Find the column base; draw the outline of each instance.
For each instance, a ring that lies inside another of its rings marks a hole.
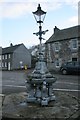
[[[54,96],[50,96],[50,101],[52,101],[56,100],[56,97]]]
[[[34,97],[28,97],[27,100],[27,102],[35,102],[36,100],[36,98]]]

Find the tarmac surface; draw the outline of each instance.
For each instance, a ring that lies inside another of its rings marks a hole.
[[[48,106],[42,106],[38,104],[34,103],[28,103],[26,102],[27,94],[26,92],[14,93],[13,93],[9,95],[7,95],[3,97],[2,114],[2,120],[6,119],[10,119],[10,120],[14,119],[18,119],[22,120],[27,119],[27,120],[32,119],[32,120],[36,119],[40,120],[38,119],[50,120],[48,119],[54,120],[59,119],[63,120],[61,119],[68,120],[75,119],[79,117],[80,109],[80,101],[77,97],[73,96],[70,94],[66,92],[56,91],[54,93],[56,97],[56,100],[51,102],[50,102]]]

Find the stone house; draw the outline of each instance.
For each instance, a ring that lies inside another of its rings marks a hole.
[[[63,29],[60,30],[60,29],[55,26],[53,35],[47,40],[45,44],[46,48],[45,52],[46,56],[47,64],[49,69],[52,69],[59,70],[60,67],[62,63],[69,61],[78,61],[79,59],[79,53],[78,55],[79,51],[78,51],[80,46],[79,42],[80,44],[80,25],[77,26],[74,26],[69,28]]]
[[[11,42],[11,45],[9,47],[3,48],[2,49],[2,55],[0,55],[0,66],[2,69],[3,70],[9,70],[20,69],[24,68],[24,67],[26,64],[29,69],[31,66],[31,55],[29,51],[24,45],[25,44],[20,44],[13,46]]]

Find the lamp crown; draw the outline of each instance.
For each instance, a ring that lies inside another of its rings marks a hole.
[[[38,4],[37,10],[35,12],[31,12],[34,14],[35,19],[37,22],[38,23],[43,23],[46,13],[46,12],[42,10],[40,4]]]
[[[37,9],[40,10],[41,10],[40,4],[39,3]]]

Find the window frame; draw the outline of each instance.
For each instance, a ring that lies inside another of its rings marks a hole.
[[[8,58],[11,58],[11,54],[8,54]]]
[[[3,54],[2,57],[3,61],[5,58]]]
[[[4,66],[4,62],[2,62],[2,69]]]
[[[71,47],[73,50],[78,49],[78,41],[76,37],[75,39],[71,39]],[[76,47],[75,48],[75,46],[76,46]]]
[[[60,46],[59,42],[55,42],[54,45],[55,52],[59,52],[60,48]],[[57,48],[59,49],[56,49]]]
[[[7,59],[7,53],[5,56],[5,59]]]
[[[7,67],[7,62],[5,62],[5,67]]]
[[[57,59],[55,61],[55,67],[58,68],[60,67],[60,61],[61,60]],[[57,65],[58,62],[59,65]]]

